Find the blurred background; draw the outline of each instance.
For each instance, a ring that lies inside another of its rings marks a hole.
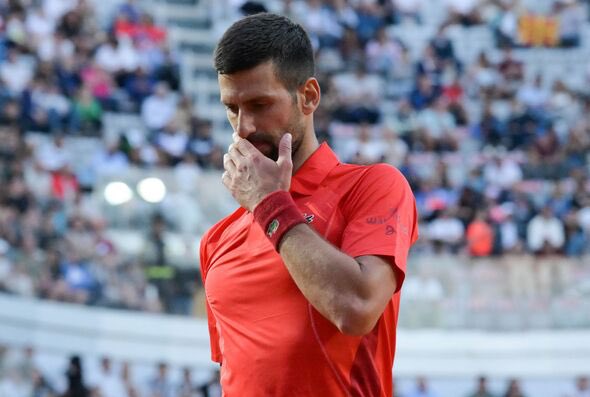
[[[420,217],[420,239],[412,250],[402,297],[395,371],[396,397],[589,397],[590,393],[590,1],[575,0],[101,0],[0,0],[0,397],[171,397],[220,396],[216,367],[210,362],[197,249],[202,232],[237,206],[220,183],[223,152],[232,139],[211,62],[214,45],[225,29],[242,15],[267,10],[287,15],[303,24],[312,37],[323,98],[315,117],[319,138],[330,143],[343,161],[366,164],[384,161],[401,169],[415,191]]]

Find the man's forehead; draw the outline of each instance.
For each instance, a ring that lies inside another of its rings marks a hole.
[[[221,102],[234,101],[247,101],[259,98],[273,98],[279,96],[284,88],[280,81],[277,78],[272,68],[261,68],[257,67],[252,69],[231,74],[218,74],[218,81],[220,90]]]

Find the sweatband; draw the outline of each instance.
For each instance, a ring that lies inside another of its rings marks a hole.
[[[279,244],[284,234],[297,224],[305,223],[305,219],[297,207],[289,192],[282,190],[278,190],[267,195],[254,209],[253,214],[255,219],[278,252]]]

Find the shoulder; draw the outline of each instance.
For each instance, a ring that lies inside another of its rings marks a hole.
[[[367,166],[348,164],[341,164],[340,168],[346,178],[352,178],[354,181],[354,190],[362,190],[366,189],[377,190],[387,190],[395,187],[399,189],[409,190],[409,185],[405,177],[398,169],[391,165],[383,163],[379,163]]]
[[[373,165],[365,166],[343,164],[342,168],[347,170],[343,173],[344,183],[349,185],[349,190],[343,195],[342,208],[345,213],[355,213],[359,208],[381,206],[388,206],[397,207],[403,202],[411,203],[414,202],[414,196],[406,179],[398,169],[388,164],[381,163]]]

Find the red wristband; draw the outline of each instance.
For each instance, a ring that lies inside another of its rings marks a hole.
[[[280,242],[285,233],[297,224],[306,222],[296,205],[289,192],[281,190],[277,190],[264,198],[254,209],[253,214],[256,221],[261,227],[277,251]]]

